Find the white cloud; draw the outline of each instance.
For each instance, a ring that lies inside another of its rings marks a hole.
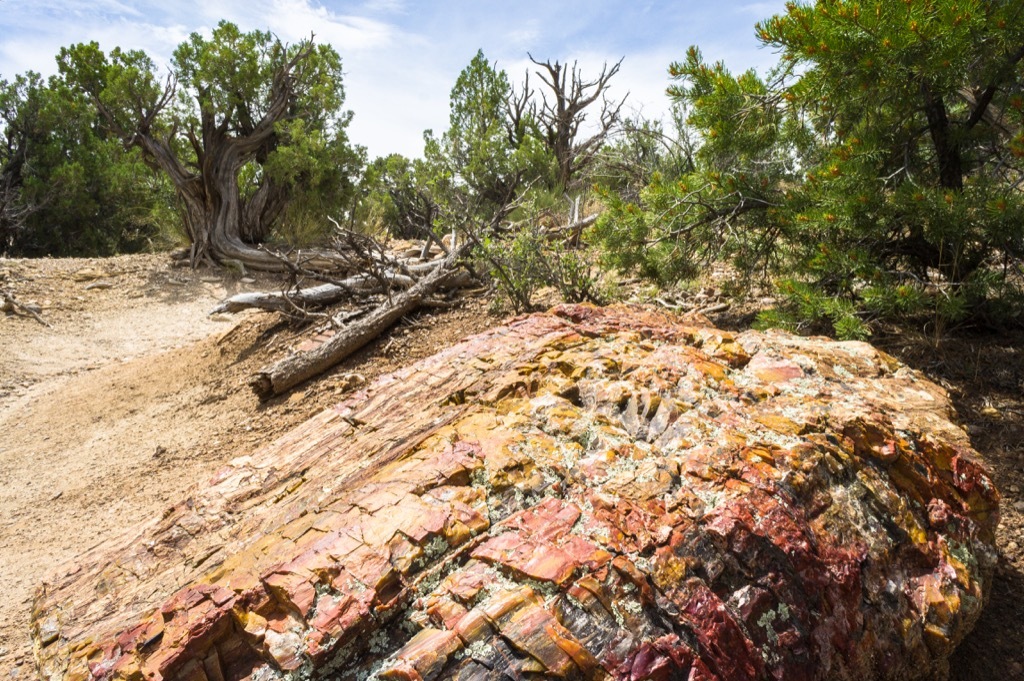
[[[347,96],[346,105],[356,113],[349,131],[354,142],[367,146],[372,156],[400,153],[407,156],[419,156],[423,151],[422,134],[426,128],[439,132],[448,126],[448,96],[457,74],[432,55],[438,47],[417,36],[403,36],[391,49],[343,56]]]
[[[531,25],[508,31],[505,35],[509,46],[513,48],[517,48],[524,51],[529,50],[536,42],[541,34],[536,25]]]
[[[94,15],[98,14],[117,15],[140,17],[144,16],[143,11],[137,7],[138,3],[131,4],[112,0],[37,0],[33,2],[26,0],[7,0],[7,11],[13,14],[31,14],[82,15]]]
[[[12,80],[16,74],[33,71],[48,75],[56,72],[55,56],[62,45],[60,41],[15,40],[4,42],[0,47],[0,62],[4,65],[0,75],[0,79]]]
[[[117,46],[127,49],[140,49],[145,51],[161,66],[166,65],[175,46],[186,38],[190,29],[184,25],[171,22],[156,24],[130,20],[124,17],[103,21],[91,15],[79,17],[77,21],[54,25],[47,31],[29,30],[21,31],[19,37],[0,41],[0,75],[9,78],[18,73],[33,70],[48,75],[56,72],[56,56],[61,48],[75,43],[96,41],[105,51]]]
[[[195,8],[201,18],[197,23],[208,31],[220,20],[232,21],[244,30],[269,30],[287,42],[297,42],[315,34],[319,42],[331,42],[343,55],[349,51],[381,48],[389,44],[394,34],[394,28],[391,24],[364,16],[336,13],[317,3],[306,0],[222,0],[216,3],[203,4],[197,3]]]
[[[395,30],[390,24],[366,17],[336,14],[319,5],[315,5],[306,0],[266,0],[256,3],[247,3],[245,23],[258,28],[262,22],[283,39],[293,42],[308,38],[312,32],[320,42],[331,42],[342,54],[355,50],[375,49],[389,45]]]
[[[401,0],[369,0],[363,4],[363,9],[368,12],[393,13],[400,13],[405,11],[406,7],[406,3]]]

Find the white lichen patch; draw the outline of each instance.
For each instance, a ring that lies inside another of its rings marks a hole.
[[[725,499],[724,494],[718,491],[702,489],[697,488],[690,491],[704,503],[703,514],[707,514],[718,507]]]
[[[851,372],[843,366],[838,364],[833,364],[832,368],[836,375],[845,380],[852,380],[857,377]]]
[[[391,646],[389,637],[383,630],[379,629],[371,634],[367,644],[367,650],[374,655],[381,655],[386,654]]]
[[[482,640],[472,641],[464,650],[465,656],[477,660],[484,660],[488,659],[493,655],[494,649],[490,642]]]
[[[422,547],[425,558],[429,560],[441,555],[449,549],[449,545],[446,539],[442,536],[437,536],[432,540],[430,541]]]
[[[642,606],[635,598],[621,597],[612,602],[612,613],[619,627],[623,629],[629,629],[626,616],[636,617],[642,613]],[[635,591],[635,586],[627,583],[626,587],[633,587]]]
[[[781,449],[792,449],[797,447],[804,442],[800,437],[783,434],[768,428],[759,428],[758,430],[747,434],[746,441],[747,446],[765,445],[769,445],[777,447]]]

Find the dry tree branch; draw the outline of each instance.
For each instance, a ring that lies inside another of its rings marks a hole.
[[[34,319],[39,323],[48,328],[53,328],[50,324],[43,319],[36,309],[32,306],[26,305],[17,301],[14,294],[8,289],[0,289],[0,312],[4,312],[28,316]]]
[[[283,393],[295,386],[322,373],[358,350],[377,337],[397,321],[416,309],[436,291],[442,288],[456,276],[459,260],[469,253],[470,243],[465,242],[444,259],[436,269],[416,282],[414,286],[391,299],[385,301],[368,312],[363,319],[340,328],[332,338],[313,350],[289,356],[270,366],[263,368],[253,376],[250,385],[262,401]]]

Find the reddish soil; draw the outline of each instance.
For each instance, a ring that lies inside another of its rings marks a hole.
[[[48,328],[29,317],[0,314],[0,565],[0,680],[35,678],[27,626],[33,590],[49,573],[119,529],[160,513],[209,478],[224,463],[300,423],[364,381],[437,351],[458,339],[496,324],[485,299],[465,297],[454,308],[415,315],[331,372],[285,396],[261,405],[245,383],[251,374],[296,346],[310,334],[276,315],[251,312],[229,317],[206,315],[221,298],[241,290],[273,289],[275,280],[262,276],[255,281],[173,267],[165,256],[132,256],[100,260],[0,260],[0,287],[13,290],[21,303],[37,303]],[[1001,557],[988,610],[954,658],[953,677],[957,681],[1024,678],[1024,607],[1020,598],[1024,587],[1024,335],[920,339],[904,334],[878,339],[881,346],[945,386],[953,396],[961,420],[992,469],[1005,500],[999,540]],[[747,320],[734,315],[713,320],[727,326]]]

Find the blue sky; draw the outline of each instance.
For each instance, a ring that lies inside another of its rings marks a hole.
[[[610,96],[629,94],[626,110],[658,118],[667,108],[668,63],[682,58],[689,44],[698,44],[709,59],[722,59],[736,72],[753,66],[764,72],[776,57],[754,39],[753,23],[783,10],[784,2],[705,1],[517,0],[357,0],[0,0],[0,77],[8,79],[28,69],[50,75],[55,69],[54,56],[62,45],[95,40],[106,50],[116,46],[147,51],[157,63],[165,66],[174,47],[194,31],[207,32],[221,19],[229,19],[244,29],[269,29],[290,43],[316,33],[317,40],[331,43],[343,58],[348,107],[356,114],[350,129],[351,140],[367,147],[371,157],[393,152],[414,156],[421,154],[423,130],[441,131],[447,126],[448,94],[458,74],[479,48],[517,83],[528,68],[527,51],[540,60],[578,61],[585,76],[598,74],[603,63],[625,58],[619,74],[611,82]]]

